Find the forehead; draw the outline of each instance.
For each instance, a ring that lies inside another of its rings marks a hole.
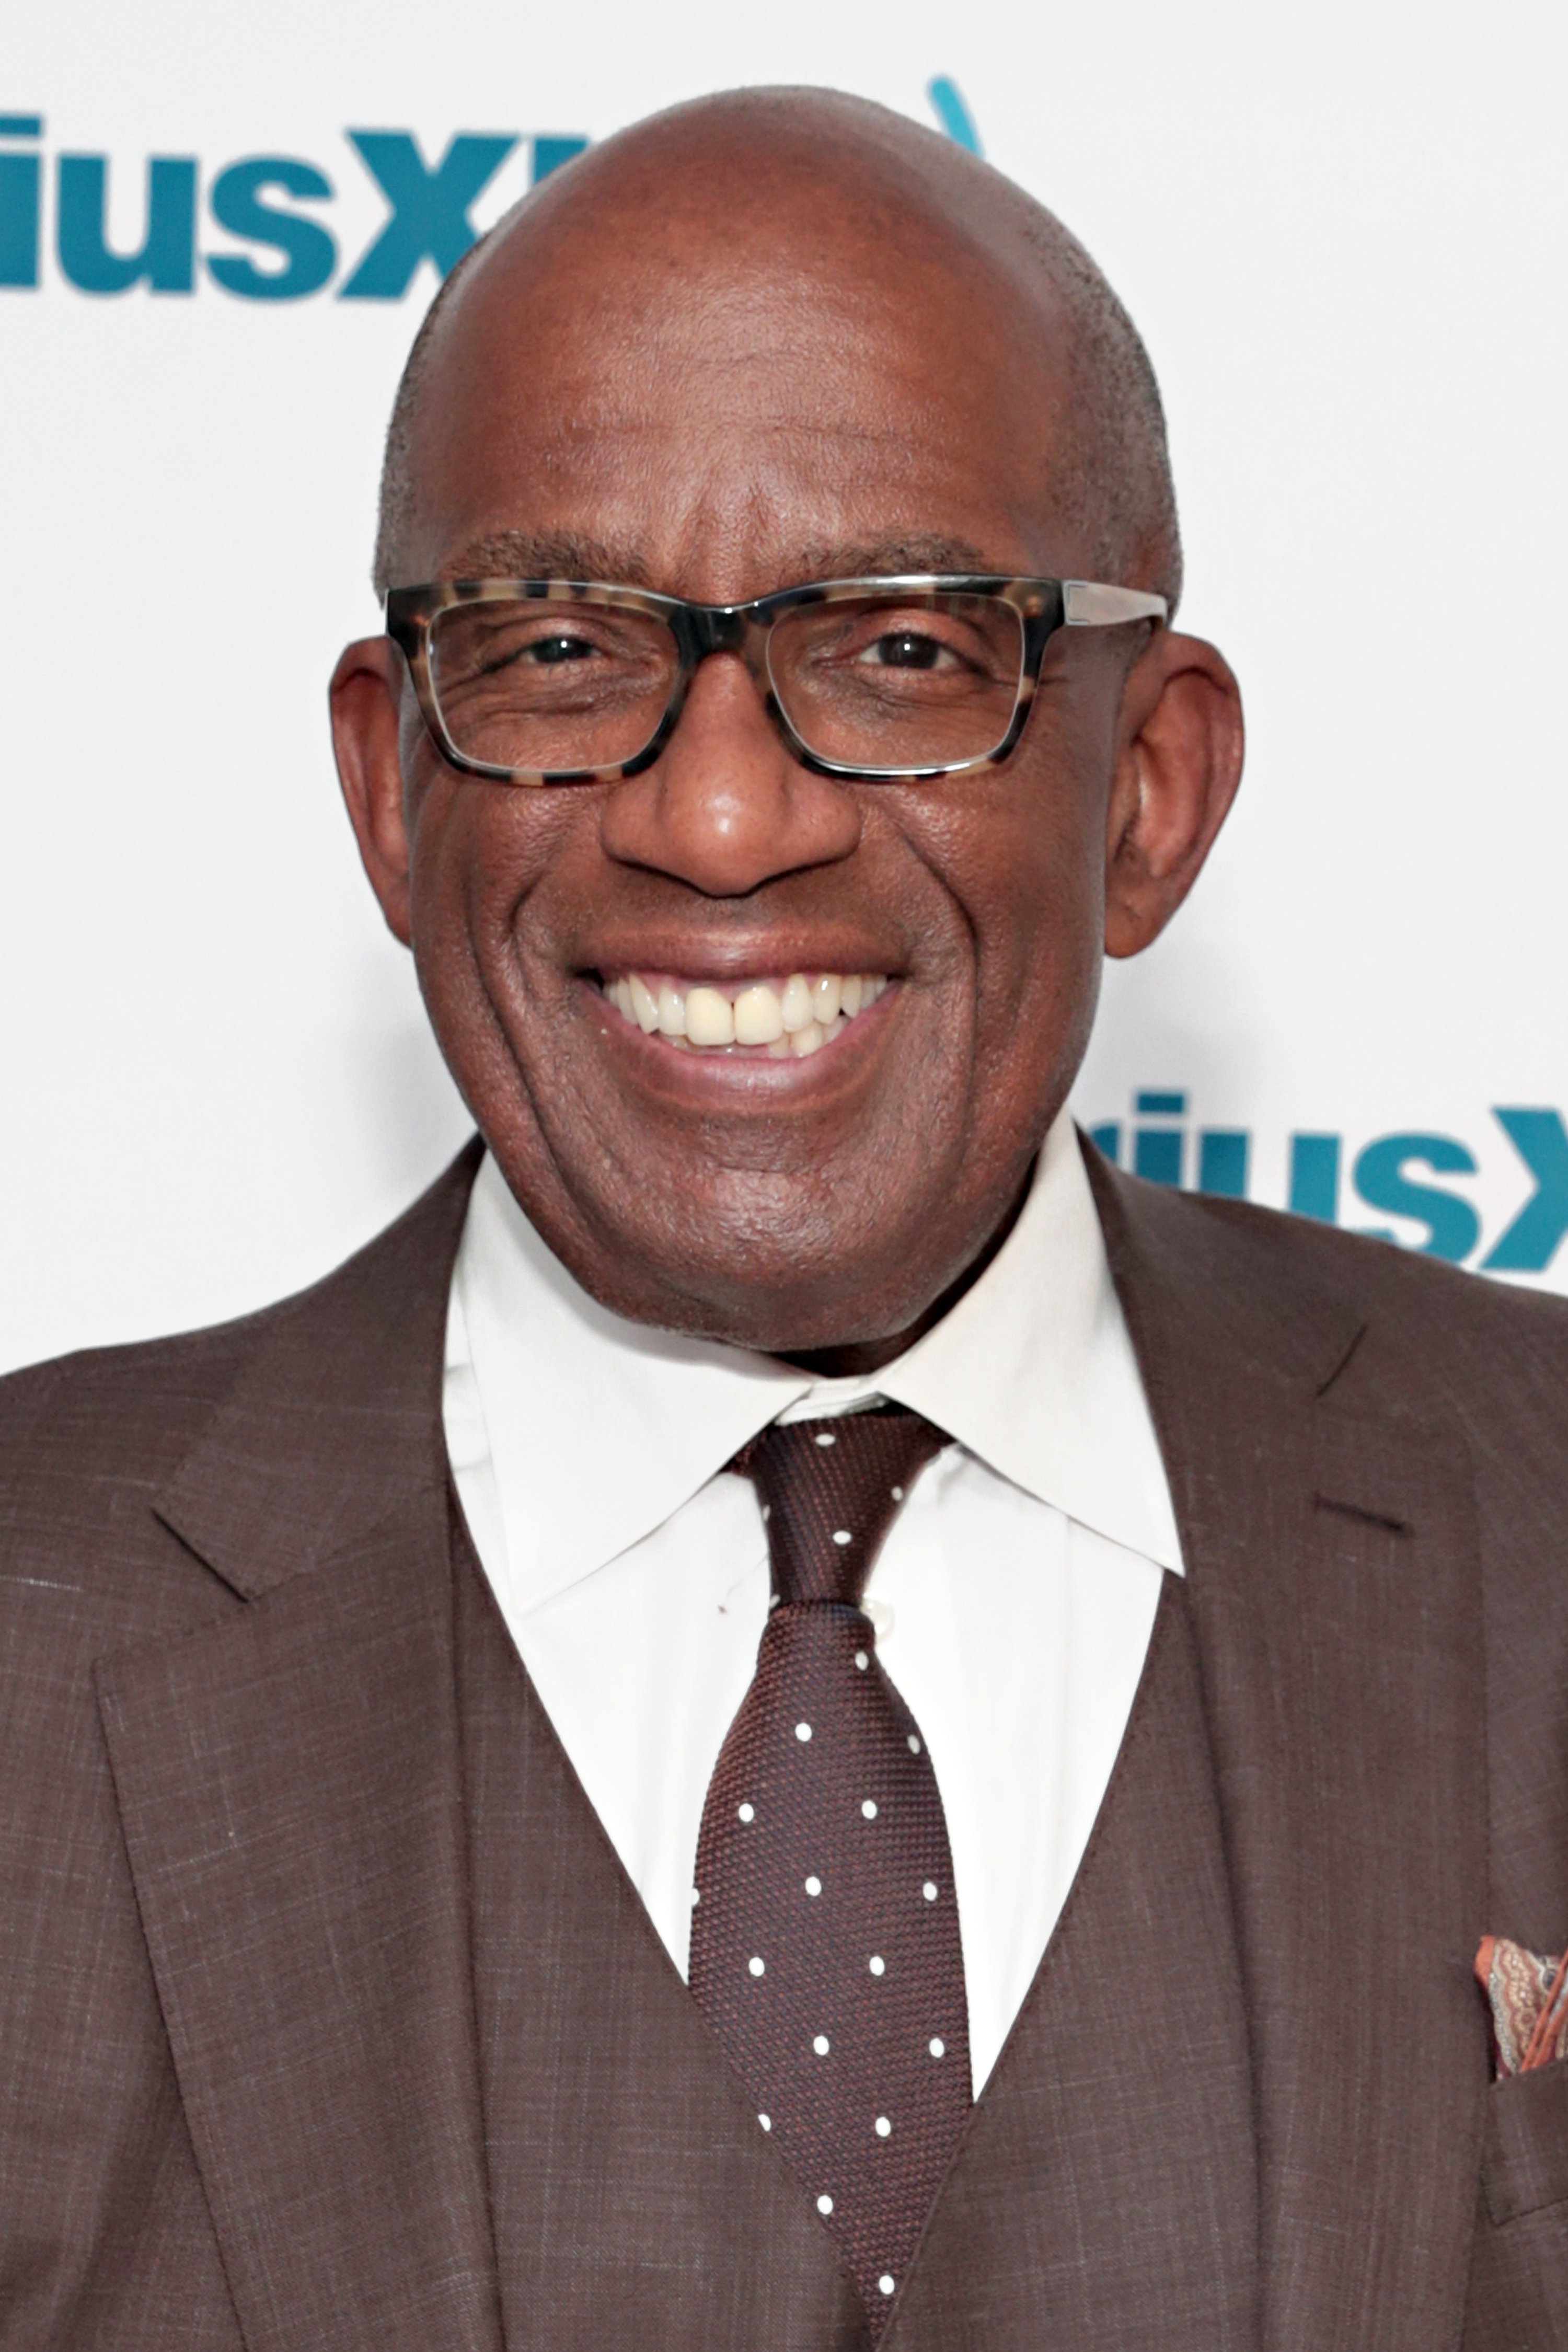
[[[619,557],[618,571],[674,592],[726,601],[836,568],[842,551],[948,542],[1001,571],[1050,570],[1069,552],[1059,544],[1057,452],[1067,447],[1068,367],[1047,304],[1028,299],[992,257],[917,223],[840,207],[824,219],[762,215],[721,230],[704,219],[591,219],[552,237],[522,235],[481,259],[442,321],[410,448],[413,497],[405,576],[426,578],[465,570],[470,551],[506,534],[589,542]]]

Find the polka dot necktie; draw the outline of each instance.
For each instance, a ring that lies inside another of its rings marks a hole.
[[[950,1441],[935,1426],[901,1407],[769,1427],[730,1466],[753,1479],[767,1528],[775,1594],[752,1683],[726,1738],[709,1789],[698,1848],[689,1985],[772,2133],[841,2247],[868,2306],[874,2336],[886,2321],[971,2105],[966,1999],[951,1857],[941,1797],[921,1732],[876,1656],[874,1626],[858,1604],[880,1542],[920,1470]]]

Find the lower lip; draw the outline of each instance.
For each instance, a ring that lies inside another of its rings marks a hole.
[[[694,1048],[628,1023],[592,981],[580,981],[590,1014],[632,1075],[661,1092],[698,1097],[709,1102],[751,1098],[772,1102],[855,1077],[880,1037],[887,1016],[901,993],[900,983],[893,979],[877,1003],[852,1017],[832,1039],[806,1056],[775,1057],[764,1047]]]

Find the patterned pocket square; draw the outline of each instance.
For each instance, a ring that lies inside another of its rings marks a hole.
[[[1502,1937],[1484,1937],[1476,1956],[1475,1974],[1489,1999],[1499,2077],[1504,2077],[1531,2071],[1568,2055],[1568,1951],[1558,1958],[1542,1957]]]

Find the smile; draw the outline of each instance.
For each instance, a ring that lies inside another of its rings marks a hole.
[[[627,1024],[684,1050],[760,1055],[777,1059],[811,1055],[843,1032],[847,1024],[876,1003],[890,984],[885,974],[795,973],[786,978],[742,979],[731,982],[696,982],[670,974],[632,972],[602,978],[603,993]]]

